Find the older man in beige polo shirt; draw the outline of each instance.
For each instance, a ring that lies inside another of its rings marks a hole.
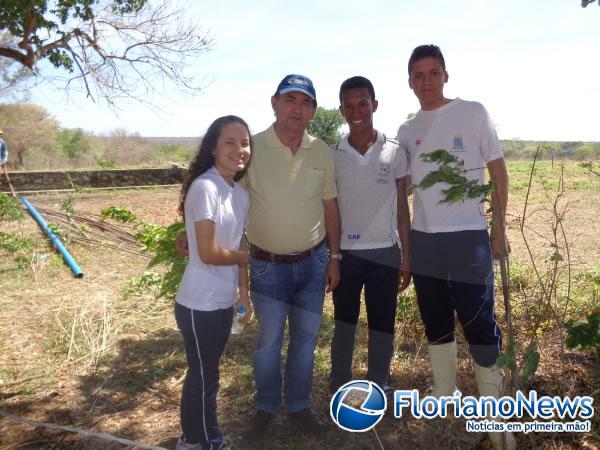
[[[250,194],[249,224],[247,230],[251,256],[250,270],[251,296],[259,326],[259,331],[254,360],[257,412],[252,424],[252,435],[259,438],[264,436],[270,423],[280,406],[284,386],[288,417],[306,431],[316,433],[323,431],[323,425],[309,409],[309,398],[312,386],[314,353],[321,320],[325,287],[329,292],[337,285],[339,278],[339,257],[340,228],[333,169],[333,160],[326,144],[306,133],[306,129],[316,110],[316,94],[311,80],[301,75],[287,75],[279,84],[271,102],[276,118],[274,124],[254,137],[252,161],[243,181]],[[286,319],[289,326],[289,340],[283,387],[281,370],[281,353]],[[324,242],[327,235],[328,249]]]
[[[309,401],[313,376],[314,353],[322,316],[324,293],[332,291],[339,282],[340,240],[340,222],[333,171],[333,161],[328,145],[305,132],[316,111],[316,94],[311,80],[301,75],[287,75],[279,84],[270,102],[277,118],[268,129],[254,136],[252,159],[246,175],[241,181],[250,193],[249,220],[247,231],[251,257],[250,268],[251,296],[259,326],[259,331],[254,360],[257,411],[252,421],[249,437],[257,439],[264,436],[281,403],[283,383],[281,371],[281,354],[286,320],[289,326],[289,341],[285,371],[285,400],[290,420],[310,433],[317,434],[324,430],[324,425],[309,408]],[[181,253],[187,252],[187,243],[183,234],[176,245]]]

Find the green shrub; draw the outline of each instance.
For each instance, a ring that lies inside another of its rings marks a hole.
[[[4,193],[0,193],[0,220],[15,221],[17,220],[20,221],[24,219],[25,215],[20,206],[19,201],[15,198],[8,195]]]
[[[33,256],[35,241],[30,238],[23,238],[13,233],[0,232],[0,249],[12,256],[17,268],[22,270],[28,267]]]
[[[184,146],[173,144],[161,143],[156,146],[154,152],[155,156],[162,159],[173,159],[177,161],[187,162],[191,160],[195,154],[196,150],[192,148]]]
[[[568,348],[575,348],[580,347],[586,350],[593,350],[595,354],[596,360],[600,362],[600,309],[596,307],[587,317],[586,321],[576,322],[572,320],[568,321],[566,325],[568,334],[566,343]]]
[[[117,163],[113,160],[107,159],[103,159],[96,156],[94,156],[95,163],[103,169],[107,170],[114,169],[117,167]]]
[[[20,252],[28,252],[32,251],[33,247],[33,240],[29,238],[22,238],[15,234],[11,233],[0,232],[0,249],[12,254]]]
[[[141,277],[132,280],[124,295],[129,295],[138,291],[143,287],[159,286],[158,297],[174,298],[187,264],[187,258],[178,254],[175,248],[175,240],[178,235],[185,230],[185,223],[177,222],[167,227],[149,223],[141,220],[132,212],[126,209],[113,206],[105,209],[101,213],[104,219],[110,218],[121,222],[130,222],[137,231],[135,237],[143,246],[140,251],[154,255],[148,265],[149,269],[159,266],[166,266],[167,271],[162,274],[147,272]]]
[[[67,159],[74,159],[90,152],[91,147],[89,139],[82,128],[75,129],[64,129],[57,133],[56,141],[60,153],[62,153]]]
[[[144,293],[150,291],[154,291],[159,290],[162,282],[162,276],[159,274],[151,272],[145,272],[142,276],[133,278],[129,280],[128,285],[125,289],[123,294],[125,298],[127,298],[132,295]]]
[[[515,261],[511,261],[509,271],[509,281],[511,288],[518,291],[524,289],[530,285],[532,280],[532,274],[529,268]]]
[[[102,218],[106,220],[108,218],[124,223],[131,222],[138,220],[137,216],[131,211],[127,209],[113,206],[105,208],[101,212]]]

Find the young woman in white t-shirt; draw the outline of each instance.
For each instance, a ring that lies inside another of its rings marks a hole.
[[[183,336],[188,368],[182,391],[180,420],[182,433],[177,446],[177,450],[226,448],[217,422],[216,399],[219,387],[219,360],[229,336],[236,302],[247,309],[242,322],[249,320],[252,310],[249,300],[247,270],[248,250],[240,246],[248,212],[248,193],[237,181],[245,174],[251,157],[252,140],[248,126],[244,120],[236,116],[225,116],[214,121],[204,136],[198,153],[192,163],[182,186],[180,210],[184,217],[189,248],[189,260],[176,297],[175,313],[177,324]]]

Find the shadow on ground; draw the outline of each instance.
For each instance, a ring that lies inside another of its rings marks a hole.
[[[57,381],[43,389],[33,389],[30,393],[18,387],[0,393],[0,408],[13,415],[41,422],[77,427],[98,432],[104,432],[123,438],[134,440],[156,433],[153,446],[161,441],[171,447],[175,444],[178,416],[180,380],[185,371],[185,361],[180,334],[176,329],[162,329],[143,338],[124,338],[118,341],[116,352],[110,357],[103,358],[92,373],[75,378],[72,373],[64,373],[57,377]],[[0,418],[0,449],[7,443],[7,448],[56,449],[102,449],[123,448],[122,445],[85,437],[64,431],[37,428]],[[166,440],[165,435],[173,437]]]

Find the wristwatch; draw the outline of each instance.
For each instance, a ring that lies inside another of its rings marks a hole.
[[[336,260],[341,261],[342,259],[342,254],[340,253],[330,253],[329,255],[329,259],[332,260]]]

